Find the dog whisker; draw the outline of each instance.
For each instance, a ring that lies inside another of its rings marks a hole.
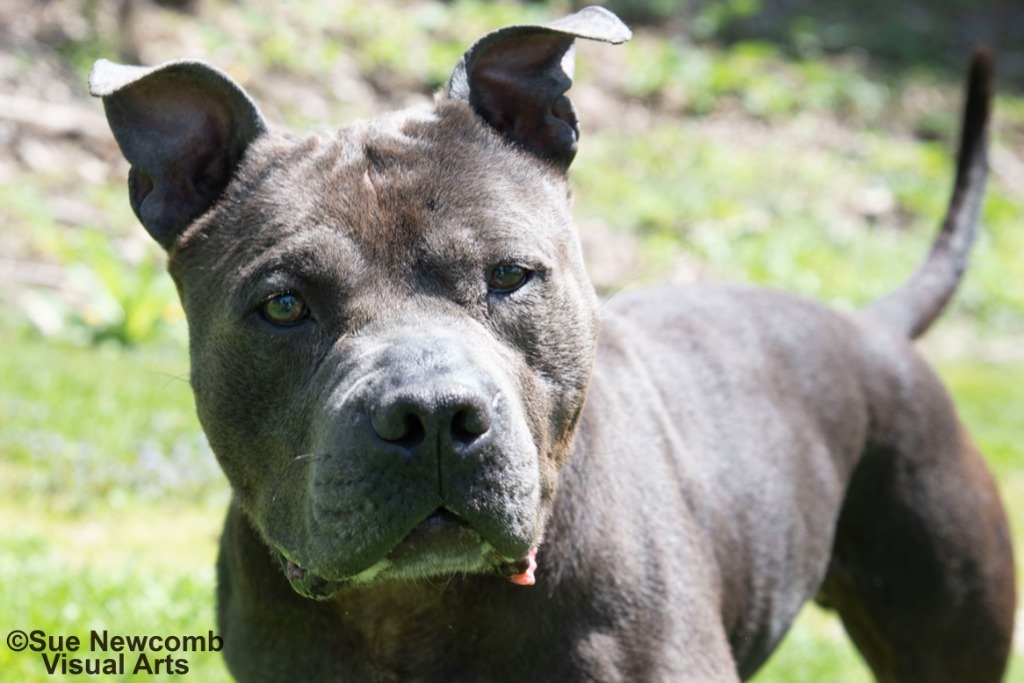
[[[165,389],[175,382],[180,382],[189,386],[191,386],[191,382],[188,373],[175,374],[153,371],[149,373],[155,376],[164,378],[167,380],[164,384],[162,388]]]
[[[301,453],[294,456],[293,461],[300,461],[310,459],[318,459],[326,457],[329,457],[330,453],[320,452],[311,452],[309,453]]]
[[[641,281],[641,276],[628,280],[613,290],[605,296],[601,297],[598,309],[602,308],[614,298],[623,292],[628,287],[637,282]]]

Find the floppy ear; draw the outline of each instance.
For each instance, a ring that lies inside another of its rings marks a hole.
[[[464,100],[493,128],[528,152],[561,168],[567,168],[575,156],[579,131],[575,109],[565,94],[572,83],[574,42],[577,37],[617,44],[629,39],[632,33],[614,14],[600,7],[588,7],[571,15],[544,25],[520,25],[503,28],[486,35],[471,46],[458,63],[448,84],[447,98]]]
[[[213,205],[229,182],[249,144],[266,131],[266,125],[258,109],[243,89],[223,72],[202,62],[190,60],[172,61],[152,68],[122,65],[99,59],[89,76],[90,94],[102,98],[109,124],[122,152],[131,165],[129,176],[129,195],[132,208],[147,231],[164,249],[169,249],[189,224]]]

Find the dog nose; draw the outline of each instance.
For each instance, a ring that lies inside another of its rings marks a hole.
[[[412,450],[427,442],[440,448],[470,444],[490,429],[492,420],[490,400],[469,386],[450,385],[427,385],[401,389],[388,393],[370,410],[370,418],[373,429],[382,440]]]

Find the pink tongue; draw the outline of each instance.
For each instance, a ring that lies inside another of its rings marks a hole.
[[[509,580],[517,585],[526,586],[531,586],[536,583],[536,579],[534,573],[537,568],[536,558],[537,550],[535,547],[527,556],[528,566],[526,570],[520,573],[510,576]]]

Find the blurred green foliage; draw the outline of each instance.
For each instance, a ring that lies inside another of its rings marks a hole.
[[[22,301],[22,313],[47,337],[82,343],[99,343],[110,341],[131,346],[175,336],[183,337],[183,330],[177,323],[183,319],[173,284],[165,272],[164,259],[156,248],[136,239],[117,241],[102,227],[84,226],[71,231],[60,224],[49,211],[41,189],[32,177],[25,177],[19,182],[0,188],[0,201],[11,220],[22,222],[30,230],[29,237],[34,248],[48,259],[64,265],[66,277],[61,292],[45,290],[28,291]]]
[[[629,43],[623,48],[627,56],[628,73],[625,88],[627,94],[651,100],[653,104],[660,104],[671,95],[683,102],[682,113],[704,115],[729,106],[738,106],[749,115],[769,120],[778,120],[803,111],[829,111],[840,117],[860,121],[873,121],[885,110],[891,99],[889,89],[864,73],[862,66],[851,63],[827,64],[816,60],[793,61],[784,57],[778,47],[766,42],[751,41],[738,44],[728,51],[714,52],[685,41],[676,39],[653,43]]]

